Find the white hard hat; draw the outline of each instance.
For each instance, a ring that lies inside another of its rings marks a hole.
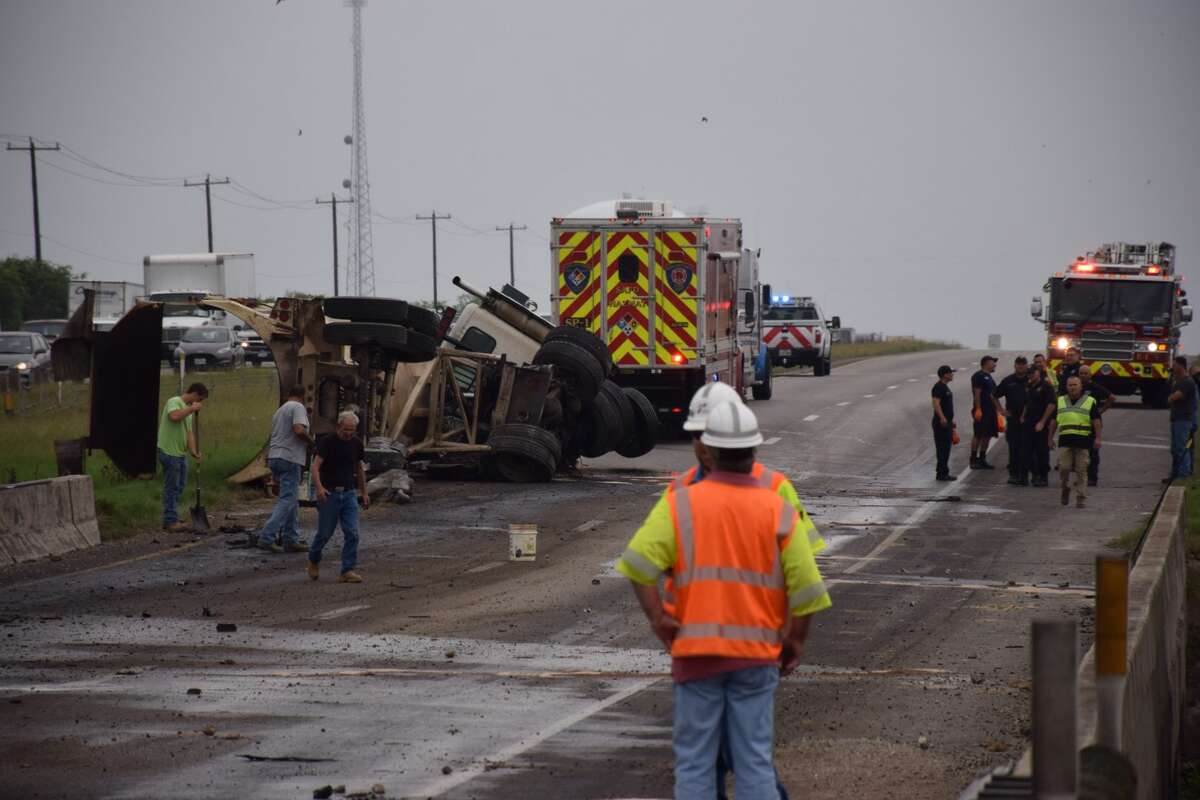
[[[720,449],[740,449],[756,447],[763,443],[756,416],[743,402],[724,402],[713,407],[708,414],[705,431],[701,438],[703,444]]]
[[[690,403],[688,416],[683,426],[684,431],[704,431],[710,410],[719,404],[726,402],[742,402],[736,390],[722,382],[708,382],[694,393]]]

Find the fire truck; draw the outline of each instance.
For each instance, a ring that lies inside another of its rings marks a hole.
[[[651,400],[663,421],[685,419],[691,395],[706,381],[720,380],[761,400],[771,397],[770,368],[762,338],[756,252],[744,249],[740,219],[684,215],[669,202],[627,199],[597,203],[551,220],[552,305],[555,323],[588,329],[607,343],[614,365],[613,381],[639,390]]]
[[[826,321],[816,302],[810,297],[795,297],[788,295],[772,294],[763,298],[764,305],[769,301],[764,313],[764,338],[772,364],[785,366],[796,364],[812,367],[816,376],[828,376],[832,370],[831,353],[832,336],[831,331],[840,327],[839,316]]]
[[[1138,244],[1115,241],[1077,258],[1065,271],[1055,273],[1043,287],[1044,297],[1033,297],[1031,312],[1034,319],[1044,323],[1047,334],[1048,361],[1052,369],[1058,369],[1068,348],[1077,347],[1081,352],[1081,363],[1089,366],[1095,381],[1119,395],[1140,394],[1143,405],[1163,407],[1168,403],[1172,359],[1181,352],[1180,327],[1190,322],[1193,315],[1182,286],[1182,276],[1176,273],[1175,247],[1167,242]]]

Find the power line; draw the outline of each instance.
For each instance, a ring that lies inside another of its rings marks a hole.
[[[70,245],[49,235],[43,234],[42,238],[70,251],[93,258],[115,264],[126,266],[135,266],[139,267],[142,265],[140,261],[128,261],[98,254],[83,250]],[[28,238],[31,234],[18,232],[4,229],[0,229],[0,234],[3,234]]]
[[[37,262],[42,262],[42,255],[40,221],[40,214],[36,166],[37,162],[36,157],[37,151],[57,151],[61,149],[61,145],[56,142],[53,146],[42,146],[36,145],[31,135],[26,146],[15,146],[11,143],[6,143],[6,149],[10,151],[25,151],[29,152],[31,176],[35,249],[35,258]]]
[[[451,214],[439,215],[434,209],[428,217],[417,215],[416,219],[421,220],[427,220],[431,221],[432,243],[433,294],[433,304],[436,309],[438,305],[437,283],[438,281],[437,274],[437,222],[439,219],[448,220],[452,218]]]
[[[514,231],[520,230],[522,231],[527,230],[527,225],[516,226],[511,222],[506,226],[496,226],[495,230],[499,231],[503,231],[507,229],[509,236],[510,272],[510,285],[516,287],[515,274],[514,235]]]
[[[205,190],[207,229],[208,253],[214,252],[213,241],[212,213],[211,194],[211,185],[231,184],[229,177],[221,179],[214,180],[207,174],[203,182],[198,181],[192,182],[185,180],[183,184],[186,187],[191,187],[204,186]]]

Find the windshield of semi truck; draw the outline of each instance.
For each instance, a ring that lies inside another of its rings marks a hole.
[[[182,304],[164,303],[163,310],[163,316],[182,317],[193,317],[206,318],[211,316],[211,310],[202,308],[189,304]]]
[[[1111,316],[1109,321],[1117,323],[1131,323],[1155,325],[1169,325],[1171,321],[1172,299],[1173,284],[1131,282],[1113,285],[1113,304]]]
[[[771,321],[789,321],[800,320],[815,321],[819,319],[815,308],[811,307],[781,306],[769,306],[764,313],[764,320]]]

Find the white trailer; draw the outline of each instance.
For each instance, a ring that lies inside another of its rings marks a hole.
[[[97,321],[115,321],[128,312],[145,293],[143,285],[129,282],[80,280],[71,280],[69,286],[67,317],[71,317],[83,302],[85,296],[84,292],[89,289],[95,292],[93,319]]]
[[[256,297],[254,253],[202,253],[198,254],[148,255],[144,259],[144,282],[147,299],[175,297],[217,296],[242,299]]]

